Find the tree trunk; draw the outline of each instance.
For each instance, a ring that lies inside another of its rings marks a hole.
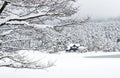
[[[5,8],[8,4],[7,0],[6,2],[5,0],[4,3],[1,8],[0,11],[0,16],[1,14]]]

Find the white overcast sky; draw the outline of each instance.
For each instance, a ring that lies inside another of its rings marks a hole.
[[[78,0],[78,5],[82,6],[79,8],[81,8],[80,13],[80,15],[88,16],[96,18],[104,18],[115,17],[120,16],[120,0]]]

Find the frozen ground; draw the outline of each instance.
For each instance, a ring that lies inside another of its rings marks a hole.
[[[22,69],[6,68],[4,67],[0,68],[0,78],[120,78],[120,73],[119,75],[120,69],[120,54],[119,52],[105,53],[101,52],[93,53],[95,52],[89,53],[66,53],[62,52],[62,53],[47,55],[45,55],[47,59],[48,60],[55,61],[55,64],[56,66],[43,70],[39,69],[34,70],[32,69]],[[40,55],[38,54],[37,54],[38,56]],[[33,53],[32,55],[34,55]],[[115,58],[116,57],[118,58]]]

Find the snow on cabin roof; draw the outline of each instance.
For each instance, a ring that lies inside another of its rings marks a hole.
[[[75,43],[71,43],[67,46],[74,46],[72,45],[80,46],[80,44]]]

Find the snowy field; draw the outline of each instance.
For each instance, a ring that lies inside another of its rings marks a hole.
[[[120,69],[120,53],[118,52],[107,53],[99,52],[79,53],[67,53],[61,52],[57,54],[49,54],[51,55],[46,54],[42,56],[43,57],[45,56],[46,59],[43,60],[50,60],[54,62],[55,62],[55,66],[46,69],[40,70],[42,69],[34,69],[36,70],[30,69],[22,69],[6,68],[4,67],[0,68],[0,78],[120,78],[120,73],[119,75]],[[34,54],[32,54],[31,58],[33,58]],[[39,52],[37,55],[39,56]]]

